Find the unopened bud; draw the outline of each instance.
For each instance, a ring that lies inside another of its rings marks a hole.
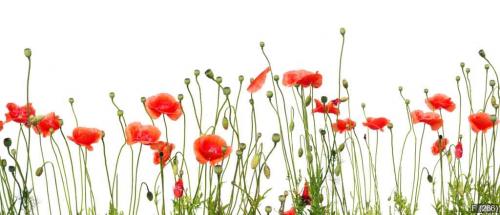
[[[210,79],[214,79],[214,75],[212,70],[210,69],[209,69],[205,71],[205,75]]]
[[[465,71],[467,74],[470,73],[471,69],[470,71],[470,68],[466,68]]]
[[[271,99],[273,96],[273,92],[271,91],[267,91],[266,94],[267,98]]]
[[[183,94],[178,94],[178,100],[181,101],[182,101],[184,97]]]
[[[345,146],[345,144],[343,143],[339,145],[338,150],[340,152],[342,152],[344,150]]]
[[[224,116],[222,120],[222,127],[226,130],[227,130],[229,125],[229,121],[227,117]]]
[[[270,206],[266,206],[265,208],[265,212],[269,215],[272,211],[272,207]]]
[[[265,44],[262,40],[259,44],[261,48],[265,47]]]
[[[326,104],[328,102],[328,98],[326,96],[322,96],[321,98],[321,102],[324,104]]]
[[[291,131],[295,130],[294,129],[294,121],[292,120],[289,125],[290,132]]]
[[[117,114],[119,117],[123,116],[124,113],[123,110],[119,110],[118,109]]]
[[[405,104],[408,105],[410,104],[410,100],[409,99],[405,99]]]
[[[43,167],[38,167],[35,172],[35,175],[39,177],[40,176],[43,174]]]
[[[215,83],[221,84],[223,79],[222,78],[221,76],[217,76],[215,81],[217,82]]]
[[[349,98],[347,97],[341,97],[340,100],[341,102],[345,102],[349,100]]]
[[[310,105],[312,100],[311,96],[307,96],[305,100],[305,105],[306,107]]]
[[[489,64],[485,64],[484,67],[486,71],[488,71],[490,67],[490,65]]]
[[[8,148],[12,145],[12,141],[11,138],[5,138],[4,141],[4,146]]]
[[[280,195],[279,197],[279,201],[282,203],[284,203],[286,201],[286,197],[284,195]]]
[[[150,191],[148,191],[147,194],[147,199],[150,201],[154,200],[153,199],[153,193]]]
[[[496,83],[495,80],[490,80],[489,83],[490,86],[493,87],[497,84]]]
[[[365,103],[361,103],[362,110],[363,109],[367,106],[366,105]]]
[[[298,156],[299,158],[303,156],[304,151],[302,147],[301,146],[298,150]]]
[[[30,58],[32,54],[32,52],[30,48],[26,48],[25,47],[24,52],[25,57]]]
[[[386,126],[390,129],[394,128],[393,127],[393,124],[391,123],[390,123]]]
[[[5,159],[1,159],[0,164],[0,165],[2,168],[2,169],[6,167],[7,165],[7,161]]]
[[[461,68],[464,68],[465,67],[465,63],[463,62],[461,62],[460,65]]]
[[[223,90],[224,95],[226,96],[230,95],[231,91],[230,87],[224,87]]]
[[[242,75],[241,74],[238,78],[238,79],[240,83],[244,81],[244,76]]]
[[[279,76],[278,75],[274,75],[273,78],[274,81],[279,81]]]
[[[68,100],[70,104],[73,104],[74,102],[74,98],[69,98]]]
[[[146,102],[146,97],[141,97],[141,102],[144,103]]]
[[[313,156],[311,152],[307,152],[306,154],[306,158],[308,162],[308,163],[312,163],[313,159]]]
[[[269,166],[266,164],[264,167],[264,174],[267,179],[269,179],[271,175],[271,171]]]
[[[348,81],[345,79],[343,79],[342,82],[343,87],[347,89],[348,87]]]
[[[401,92],[403,89],[402,85],[401,87],[400,85],[398,88],[398,92],[399,90]]]
[[[430,91],[426,88],[424,90],[425,95],[426,94]]]
[[[341,165],[337,165],[334,170],[335,175],[338,176],[340,175],[341,171]]]
[[[480,49],[482,50],[478,50],[480,51],[478,52],[481,57],[484,58],[486,57],[485,53],[483,49]]]
[[[280,134],[276,133],[275,132],[272,136],[272,140],[275,144],[281,140],[281,138]]]
[[[239,146],[239,150],[243,150],[242,151],[246,149],[246,144],[244,143],[240,143]]]
[[[430,183],[434,182],[433,181],[433,177],[429,174],[427,177],[427,181]]]
[[[252,169],[256,169],[260,162],[260,153],[255,153],[255,154],[253,158],[251,163],[251,167]]]
[[[114,92],[110,92],[109,95],[109,96],[112,100],[113,98],[114,100],[115,94]]]
[[[461,78],[459,78],[461,77],[457,75],[455,79],[457,82],[460,81]]]
[[[341,27],[343,28],[340,28],[340,31],[339,31],[342,36],[344,36],[346,32],[345,28]]]
[[[13,166],[9,166],[8,169],[8,171],[12,173],[15,172],[15,167]]]

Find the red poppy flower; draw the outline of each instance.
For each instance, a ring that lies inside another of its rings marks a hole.
[[[313,113],[332,113],[336,115],[338,115],[340,112],[338,108],[336,106],[333,101],[330,101],[324,105],[320,100],[316,99],[315,100],[315,108],[313,109]]]
[[[268,67],[262,71],[251,83],[248,87],[247,90],[248,92],[253,93],[261,89],[265,82],[267,75],[271,70],[271,69],[272,68]]]
[[[175,145],[171,143],[169,143],[162,141],[157,141],[159,142],[152,143],[150,146],[152,150],[155,150],[154,156],[153,163],[157,165],[160,164],[160,160],[161,160],[163,168],[164,166],[165,168],[166,163],[170,158],[172,152],[175,147]],[[161,152],[162,154],[162,159],[160,159],[160,154]]]
[[[160,93],[156,95],[148,98],[147,98],[145,103],[146,109],[150,116],[154,119],[160,118],[161,114],[166,114],[169,118],[173,120],[177,120],[182,114],[182,110],[180,104],[174,97],[167,93]]]
[[[90,151],[94,150],[93,149],[92,144],[97,143],[102,137],[103,133],[101,130],[94,128],[81,127],[77,127],[73,129],[73,131],[72,136],[68,136],[68,139],[72,141],[78,145],[85,147]]]
[[[368,117],[366,122],[363,123],[363,125],[373,130],[378,130],[383,131],[383,128],[390,122],[387,118],[383,117],[376,118],[370,117]]]
[[[194,150],[196,158],[200,164],[204,164],[208,162],[213,165],[221,161],[228,156],[231,152],[231,147],[226,144],[225,140],[220,137],[216,135],[204,135],[196,139],[194,143]]]
[[[8,103],[7,106],[8,111],[10,111],[6,114],[6,122],[14,121],[15,122],[20,123],[27,124],[29,116],[35,115],[36,113],[31,103],[27,105],[21,106],[19,106],[13,103]]]
[[[301,197],[302,201],[307,205],[310,205],[311,203],[311,197],[309,191],[309,186],[308,182],[305,182],[303,190]]]
[[[293,86],[297,84],[302,86],[303,87],[313,86],[315,88],[319,88],[322,84],[322,75],[318,72],[314,73],[310,71],[304,70],[293,70],[286,72],[283,76],[283,82],[282,80],[283,85],[288,87]]]
[[[182,197],[183,195],[184,189],[183,182],[182,178],[179,178],[175,184],[174,188],[173,189],[174,197],[177,198],[177,199]]]
[[[494,120],[492,120],[491,116],[483,112],[478,112],[480,113],[473,114],[468,117],[469,122],[471,127],[473,131],[477,133],[481,131],[483,132],[487,132],[488,129],[492,128],[495,123]]]
[[[438,93],[426,99],[425,101],[428,107],[432,110],[437,110],[444,109],[448,111],[449,112],[453,112],[456,107],[455,103],[451,100],[451,98],[443,94]]]
[[[424,112],[420,110],[416,110],[411,112],[411,116],[413,124],[420,123],[424,123],[430,125],[432,130],[438,130],[443,125],[443,121],[440,116],[440,115],[434,112],[430,112],[424,113]]]
[[[284,215],[296,215],[296,211],[294,207],[291,208],[287,211],[285,211],[281,214]]]
[[[458,160],[459,159],[463,156],[463,146],[461,142],[457,142],[459,143],[455,146],[455,156]]]
[[[4,122],[0,120],[0,131],[2,131],[3,130]]]
[[[437,155],[443,151],[446,147],[448,143],[448,139],[446,138],[440,138],[435,142],[434,143],[432,147],[432,151],[433,155]]]
[[[33,129],[34,129],[35,133],[40,134],[44,137],[48,136],[57,130],[61,127],[61,121],[57,115],[56,116],[54,112],[51,112],[43,117],[36,125]]]
[[[356,125],[356,123],[350,119],[348,118],[344,120],[340,119],[338,119],[337,122],[332,124],[332,130],[337,132],[342,133],[346,131],[352,130]]]
[[[157,141],[158,141],[159,137],[160,137],[161,133],[159,129],[152,125],[142,125],[141,123],[137,122],[133,122],[126,127],[126,142],[129,144],[133,144],[139,142],[148,145]]]

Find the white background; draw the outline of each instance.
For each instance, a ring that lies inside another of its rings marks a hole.
[[[259,42],[264,40],[276,74],[281,74],[287,70],[303,68],[320,71],[324,77],[324,85],[317,94],[332,97],[337,94],[337,72],[340,43],[339,27],[347,28],[343,76],[350,81],[354,118],[361,125],[362,116],[358,104],[366,101],[369,115],[389,117],[393,122],[400,142],[406,129],[404,109],[396,87],[402,85],[414,108],[425,108],[423,90],[428,87],[431,93],[443,92],[458,100],[454,77],[460,73],[459,63],[463,61],[472,69],[472,81],[477,82],[476,93],[482,97],[482,89],[479,84],[484,81],[483,62],[476,52],[483,47],[494,63],[500,61],[500,39],[498,3],[483,1],[420,1],[416,3],[404,3],[400,1],[375,1],[340,3],[287,1],[283,2],[259,1],[240,3],[233,1],[199,2],[183,1],[170,2],[162,1],[88,1],[82,2],[56,1],[9,1],[0,3],[0,105],[4,106],[8,102],[25,103],[25,82],[27,63],[22,50],[29,46],[33,51],[31,98],[39,114],[55,111],[65,120],[65,131],[68,135],[74,125],[67,99],[74,96],[81,125],[99,127],[106,131],[110,155],[113,158],[122,142],[114,109],[108,99],[108,92],[116,91],[118,103],[124,108],[128,122],[137,120],[148,122],[139,100],[141,96],[149,96],[161,92],[187,94],[183,81],[185,77],[191,76],[194,69],[212,69],[234,88],[238,75],[243,74],[247,78],[257,75],[267,65],[259,50]],[[381,141],[379,167],[382,207],[385,211],[390,205],[386,200],[393,188],[389,143],[386,135]],[[95,189],[104,192],[98,197],[100,214],[107,203],[107,189],[102,162],[102,149],[98,144],[95,151],[89,155]],[[278,206],[277,196],[286,189],[280,152],[273,154],[273,175],[269,184],[274,188],[264,205]],[[158,171],[151,163],[151,153],[146,152],[141,162],[140,181],[152,182],[150,171]],[[430,185],[423,182],[420,207],[423,215],[432,210]],[[264,90],[269,89],[269,81],[263,90],[256,95],[261,101],[259,117],[265,120],[269,112],[264,99]],[[437,158],[430,155],[433,136],[424,145],[424,165],[430,166]],[[173,130],[171,137],[180,150],[181,135],[172,135],[182,129],[182,121],[168,123]],[[1,138],[15,135],[17,126],[8,125],[0,134]],[[144,214],[152,214],[153,205],[142,198],[141,209]],[[261,125],[266,137],[276,131],[274,127]],[[215,102],[208,99],[214,91],[206,90],[207,106]],[[195,135],[188,138],[188,153],[192,142]],[[129,198],[124,196],[121,205],[126,206]],[[250,96],[245,93],[241,100],[246,102]],[[457,118],[457,113],[453,115],[446,114],[445,118]],[[167,181],[167,189],[173,185],[173,181]],[[205,87],[214,87],[204,80]],[[129,171],[125,164],[120,170]],[[448,127],[456,127],[451,122]]]

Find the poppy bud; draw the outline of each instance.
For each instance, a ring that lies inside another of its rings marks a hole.
[[[467,74],[470,73],[470,68],[466,68],[465,70]]]
[[[190,83],[190,78],[185,78],[184,83],[186,84],[184,85],[189,85]]]
[[[460,81],[460,76],[457,75],[455,79],[456,79],[457,82]]]
[[[1,165],[2,169],[6,167],[7,165],[7,161],[4,159],[3,158],[0,162],[0,167]]]
[[[345,28],[341,27],[343,28],[340,28],[340,33],[343,37],[344,36],[346,32]]]
[[[4,141],[4,146],[8,148],[12,145],[12,141],[11,138],[5,138]]]
[[[207,69],[205,72],[205,75],[210,79],[214,79],[214,75],[212,70],[211,69]]]
[[[305,105],[306,107],[310,105],[311,104],[311,100],[312,100],[311,96],[307,96],[305,100]]]
[[[484,65],[485,70],[489,70],[490,66],[489,64],[485,64],[485,67]]]
[[[183,94],[178,94],[178,100],[181,101],[182,101],[184,97]]]
[[[195,71],[194,69],[194,74],[197,78],[200,74],[200,70],[196,69]]]
[[[343,143],[339,145],[338,150],[340,152],[342,152],[344,150],[345,146],[345,144]]]
[[[271,99],[273,96],[273,92],[271,91],[267,91],[266,94],[267,98]]]
[[[173,173],[174,175],[178,175],[178,163],[176,157],[174,157],[174,159],[172,161],[172,167]]]
[[[321,98],[321,102],[324,104],[328,102],[328,98],[326,96],[322,96]]]
[[[15,149],[11,149],[11,153],[13,157],[17,157],[17,150]]]
[[[32,52],[30,48],[25,48],[24,50],[24,54],[29,60],[30,56],[31,58]]]
[[[428,182],[431,183],[433,182],[433,177],[429,174],[427,177]]]
[[[298,150],[298,154],[299,158],[302,157],[303,153],[303,149],[301,146]]]
[[[394,128],[393,127],[393,124],[391,123],[390,123],[386,126],[390,129]]]
[[[452,159],[452,155],[450,151],[448,150],[446,153],[447,158],[449,163],[451,163]]]
[[[405,99],[405,104],[408,105],[410,104],[410,100],[409,99]]]
[[[280,134],[276,133],[275,132],[272,136],[272,140],[275,144],[281,140],[281,138]]]
[[[349,100],[349,97],[341,97],[340,100],[341,102],[345,102]]]
[[[347,89],[348,87],[348,81],[345,79],[343,79],[342,82],[343,87]]]
[[[398,88],[398,92],[399,90],[401,92],[403,89],[402,85],[401,87],[400,85]]]
[[[114,92],[110,92],[109,95],[109,96],[112,100],[113,98],[114,100],[115,94]]]
[[[241,150],[237,150],[236,153],[236,155],[240,158],[241,158],[243,151]]]
[[[244,81],[244,76],[242,75],[241,74],[238,78],[238,79],[240,83]]]
[[[147,199],[150,201],[154,200],[153,199],[153,193],[150,191],[148,191],[147,194]]]
[[[495,123],[497,121],[497,117],[494,115],[490,115],[490,118],[493,123]]]
[[[340,175],[341,171],[341,166],[339,165],[337,165],[334,170],[335,175],[338,176]]]
[[[260,161],[260,153],[255,153],[255,154],[253,158],[251,163],[251,167],[252,169],[256,169]]]
[[[118,109],[117,114],[119,117],[123,116],[124,113],[123,110],[119,110]]]
[[[361,102],[361,107],[364,109],[366,106],[367,105],[363,102],[362,104]]]
[[[489,83],[490,86],[493,87],[497,84],[496,83],[495,80],[490,80]]]
[[[216,83],[221,84],[222,82],[222,77],[221,76],[217,76],[216,79]]]
[[[28,121],[30,125],[36,125],[34,126],[38,125],[38,124],[44,117],[43,115],[33,116],[33,115],[29,117]]]
[[[273,80],[275,81],[279,81],[279,76],[278,75],[274,75]]]
[[[478,52],[481,57],[484,58],[485,58],[485,53],[483,49],[480,49],[482,50],[478,50],[480,51]]]
[[[426,87],[424,90],[425,95],[426,93],[427,95],[429,91]]]
[[[291,131],[295,130],[294,129],[294,121],[291,121],[289,125],[290,132]]]
[[[262,40],[259,45],[260,45],[261,49],[262,48],[266,45],[265,44]]]
[[[8,169],[9,172],[14,173],[15,171],[15,167],[13,166],[9,166]]]
[[[269,166],[266,164],[264,167],[264,174],[267,179],[269,179],[271,175],[271,171]]]
[[[223,169],[221,165],[216,165],[214,168],[215,173],[218,175],[220,175],[222,173]]]
[[[461,62],[460,65],[461,68],[464,68],[465,67],[465,63],[463,62]]]
[[[270,206],[266,206],[265,208],[265,212],[268,214],[270,214],[272,211],[272,207]]]
[[[43,171],[43,167],[38,167],[36,170],[35,175],[39,177],[40,176],[42,175]]]
[[[141,97],[141,102],[144,103],[146,102],[146,97]]]
[[[492,106],[495,107],[497,104],[496,97],[492,96],[491,101]]]
[[[242,151],[246,149],[246,144],[244,143],[240,143],[239,146],[239,150],[243,150]]]
[[[222,122],[222,126],[226,131],[228,128],[229,122],[227,118],[227,117],[224,116]]]
[[[261,138],[262,137],[262,133],[260,132],[258,132],[257,135],[257,140]]]
[[[73,104],[74,102],[74,98],[69,98],[68,100],[70,104]]]
[[[231,91],[230,87],[224,87],[223,90],[224,95],[226,96],[230,95]]]

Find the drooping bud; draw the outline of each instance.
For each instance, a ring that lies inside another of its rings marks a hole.
[[[40,176],[43,174],[43,167],[38,167],[35,172],[35,175],[39,177]]]
[[[227,117],[225,115],[222,120],[222,127],[226,130],[227,130],[229,125],[229,121]]]
[[[210,79],[214,79],[214,74],[212,70],[210,69],[209,69],[205,71],[205,75]]]
[[[343,79],[342,82],[343,87],[347,89],[348,87],[348,81],[345,79]]]
[[[434,182],[433,181],[433,177],[429,174],[427,177],[427,181],[430,183]]]
[[[153,199],[153,193],[152,192],[148,190],[147,195],[148,196],[146,196],[149,201],[152,201]]]
[[[478,52],[481,57],[484,58],[486,57],[485,53],[483,49],[480,49],[482,50],[478,50],[480,51]]]
[[[264,167],[264,174],[267,179],[269,179],[271,175],[271,171],[269,166],[266,164]]]

